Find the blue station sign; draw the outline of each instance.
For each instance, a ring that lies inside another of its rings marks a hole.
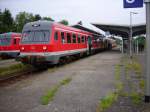
[[[143,0],[123,0],[124,6],[124,8],[137,8],[140,7],[138,8],[143,7]]]

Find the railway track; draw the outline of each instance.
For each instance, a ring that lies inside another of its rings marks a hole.
[[[0,60],[0,67],[6,67],[11,65],[21,63],[14,60],[16,59],[8,59],[6,60]]]
[[[5,76],[1,76],[0,79],[0,83],[6,82],[13,79],[18,78],[22,76],[26,76],[37,72],[40,70],[33,68],[31,69],[30,69],[23,71],[16,72],[12,74],[12,73]]]
[[[5,76],[1,76],[0,79],[0,83],[1,83],[13,80],[13,79],[18,78],[23,76],[27,76],[32,75],[38,72],[45,70],[45,68],[43,69],[39,69],[32,67],[29,69],[29,68],[25,70],[13,73],[14,74],[9,74]],[[52,68],[53,70],[53,67],[58,67],[58,68],[66,64],[67,63],[68,63],[78,60],[78,58],[73,58],[73,56],[71,60],[67,60],[62,58],[61,62],[62,60],[62,62],[57,65],[53,65],[48,67],[48,69]],[[7,63],[8,61],[7,65],[11,60],[8,60]],[[84,57],[79,58],[81,59]]]
[[[23,77],[27,77],[33,75],[35,75],[37,73],[42,72],[48,69],[53,69],[53,68],[57,66],[49,66],[50,67],[45,68],[47,67],[39,68],[37,68],[33,67],[25,69],[26,70],[16,72],[14,73],[8,74],[5,76],[1,76],[0,79],[0,85],[6,82],[6,83],[9,82],[10,82],[16,79],[21,79]],[[59,65],[56,67],[59,67],[63,65]]]
[[[13,73],[14,74],[9,74],[5,76],[1,76],[0,79],[0,84],[4,82],[4,83],[7,82],[8,82],[16,78],[17,79],[18,78],[19,80],[19,77],[32,75],[38,72],[40,72],[46,69],[45,67],[43,68],[37,68],[39,69],[32,67],[29,69],[29,68],[25,70]],[[49,68],[53,69],[53,67],[57,67],[57,68],[61,67],[67,63],[70,63],[74,61],[78,60],[78,58],[73,57],[71,58],[73,59],[69,60],[62,58],[61,62],[62,61],[61,63],[60,61],[60,63],[56,65],[52,65],[48,67],[47,68],[47,69],[51,69]],[[6,62],[9,62],[7,64],[12,60],[10,60]],[[81,59],[84,57],[80,58]]]

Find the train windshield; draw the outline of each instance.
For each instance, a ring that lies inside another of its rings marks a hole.
[[[23,36],[21,42],[24,43],[48,43],[50,39],[50,32],[47,30],[38,30],[34,31],[25,31],[23,32]]]
[[[4,35],[1,35],[0,38],[0,46],[7,46],[11,44],[11,38]]]

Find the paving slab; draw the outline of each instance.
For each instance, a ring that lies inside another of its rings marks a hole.
[[[108,51],[106,52],[102,52],[98,54],[88,57],[79,60],[58,68],[56,68],[53,70],[49,70],[41,72],[17,82],[11,85],[0,87],[0,112],[95,112],[98,104],[99,100],[110,92],[114,90],[114,85],[115,81],[114,76],[115,65],[119,63],[122,55],[118,52],[114,51]],[[53,101],[51,102],[47,105],[42,105],[40,99],[42,95],[46,94],[47,91],[54,86],[67,77],[72,77],[72,81],[67,85],[61,87],[56,94]]]

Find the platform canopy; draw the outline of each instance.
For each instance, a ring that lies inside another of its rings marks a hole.
[[[101,33],[94,30],[95,29],[88,28],[85,26],[78,24],[74,24],[76,25],[72,25],[72,27],[86,31],[92,33],[93,35],[102,36],[102,34]]]
[[[123,25],[109,24],[103,24],[93,23],[91,24],[102,30],[106,32],[110,32],[110,34],[118,35],[122,37],[124,38],[122,39],[129,39],[130,30],[130,26],[128,25]],[[145,34],[146,32],[146,24],[141,24],[137,25],[132,25],[133,36],[142,35],[140,34]]]

